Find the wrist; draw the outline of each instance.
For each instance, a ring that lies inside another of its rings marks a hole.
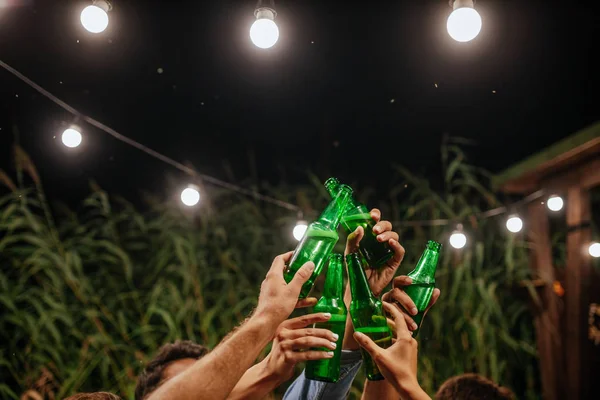
[[[271,331],[274,333],[277,328],[282,321],[286,320],[278,317],[276,313],[265,310],[257,310],[251,315],[249,322],[257,326],[261,327],[265,330]]]
[[[398,381],[399,391],[403,400],[415,400],[430,399],[426,393],[420,386],[416,378],[412,379],[402,379]]]
[[[276,387],[288,380],[293,376],[293,365],[290,371],[285,363],[284,366],[278,365],[277,360],[273,358],[272,353],[268,353],[270,354],[259,364],[262,364],[261,371],[261,378],[264,382],[268,382],[274,386],[272,387]]]

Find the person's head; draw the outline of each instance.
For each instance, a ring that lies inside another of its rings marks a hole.
[[[91,393],[78,393],[65,399],[66,400],[121,400],[121,398],[114,394],[106,392],[95,392]]]
[[[515,396],[509,389],[498,385],[488,379],[476,374],[463,374],[449,379],[442,384],[435,396],[435,400],[514,400]]]
[[[155,390],[166,381],[181,373],[191,366],[194,362],[208,353],[208,349],[201,345],[188,341],[176,341],[175,343],[167,344],[161,347],[155,357],[150,361],[141,374],[138,379],[135,391],[135,400],[142,400]]]

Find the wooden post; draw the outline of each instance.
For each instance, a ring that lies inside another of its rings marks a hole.
[[[553,285],[555,277],[552,260],[548,214],[544,205],[537,201],[529,204],[529,237],[532,247],[530,253],[530,265],[540,279],[545,283],[541,293],[542,306],[534,315],[534,322],[536,331],[543,396],[544,400],[555,400],[564,399],[562,380],[557,371],[562,371],[561,326],[559,319],[559,300],[553,290]]]
[[[566,333],[564,342],[567,380],[568,398],[574,400],[584,399],[588,388],[583,387],[587,379],[583,379],[585,374],[587,355],[583,353],[584,345],[587,340],[587,308],[589,296],[589,288],[591,277],[591,265],[589,257],[585,251],[585,245],[591,241],[590,212],[590,198],[588,190],[580,186],[569,187],[567,198],[567,224],[569,231],[567,235],[567,257],[565,283],[565,297],[566,307],[565,311]]]

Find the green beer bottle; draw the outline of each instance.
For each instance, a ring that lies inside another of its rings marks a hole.
[[[319,313],[330,313],[331,317],[329,321],[315,324],[314,328],[326,329],[338,335],[337,346],[334,352],[333,358],[327,359],[309,361],[306,363],[305,374],[308,379],[327,382],[337,382],[339,378],[342,347],[347,315],[347,309],[343,300],[343,264],[342,255],[337,253],[331,255],[329,259],[329,264],[322,296],[314,307],[312,312]],[[331,349],[323,348],[318,348],[312,350],[327,351]]]
[[[342,185],[337,195],[329,204],[316,221],[312,222],[308,227],[304,236],[297,246],[295,250],[284,274],[285,281],[289,283],[295,274],[306,262],[311,261],[316,265],[312,275],[307,282],[303,285],[299,298],[306,298],[311,290],[317,277],[321,272],[325,263],[330,255],[332,250],[339,238],[337,231],[338,226],[343,213],[352,194],[352,189],[346,185]]]
[[[392,346],[392,334],[383,311],[382,303],[378,298],[374,296],[369,286],[361,260],[361,256],[357,253],[351,253],[346,256],[350,286],[352,298],[350,305],[350,313],[355,331],[363,333],[369,337],[382,348],[386,348]],[[361,348],[366,373],[368,380],[383,380],[384,378],[376,364],[365,350]]]
[[[419,332],[425,311],[431,299],[432,294],[435,287],[435,273],[439,257],[439,253],[442,246],[440,243],[430,240],[427,244],[426,248],[419,260],[414,270],[407,275],[412,279],[412,284],[404,288],[405,293],[413,300],[418,311],[417,315],[412,317],[417,325],[417,329],[413,333],[413,337],[417,336]]]
[[[393,255],[393,251],[387,242],[383,243],[377,240],[377,235],[373,231],[375,223],[371,216],[368,208],[353,197],[352,196],[341,220],[342,225],[348,234],[354,232],[358,226],[362,226],[364,230],[365,234],[360,243],[359,251],[366,260],[370,267],[377,268],[385,264]],[[334,198],[339,189],[340,183],[337,178],[332,177],[325,182],[325,186],[330,195]]]

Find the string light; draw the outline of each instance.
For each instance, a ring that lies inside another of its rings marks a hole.
[[[202,174],[122,134],[96,120],[81,113],[71,106],[58,98],[1,60],[0,66],[44,96],[59,106],[77,117],[76,121],[82,120],[121,141],[196,178],[200,178],[204,181],[274,205],[283,208],[293,211],[299,211],[299,206],[220,180],[209,175]],[[67,147],[77,147],[82,143],[81,129],[78,125],[73,125],[63,132],[62,141]],[[195,206],[200,200],[199,187],[191,185],[181,192],[181,201],[188,206]],[[467,242],[467,237],[462,231],[462,225],[459,224],[449,239],[451,246],[457,249],[463,248]],[[436,226],[447,225],[453,221],[446,219],[437,219],[435,220],[423,220],[403,221],[399,223],[408,226]],[[472,217],[489,218],[505,213],[507,209],[502,206],[482,212],[474,213]],[[306,221],[299,220],[296,225],[293,234],[299,241],[307,229]],[[521,199],[518,203],[527,204],[544,196],[543,190],[539,190]],[[594,242],[589,245],[588,251],[591,257],[600,258],[600,243]],[[563,200],[558,196],[554,195],[549,198],[549,207],[555,207],[551,203]],[[305,231],[300,236],[301,228]],[[521,226],[521,230],[523,222],[519,219]]]
[[[600,243],[596,242],[594,242],[590,244],[588,250],[589,255],[595,258],[600,258]]]
[[[456,249],[461,249],[465,246],[467,242],[467,238],[465,234],[463,233],[461,224],[459,224],[456,229],[450,236],[449,241],[451,246]]]
[[[547,205],[548,209],[554,212],[558,212],[559,211],[563,208],[564,202],[562,198],[560,196],[556,195],[552,195],[548,198],[547,203]]]
[[[108,13],[112,7],[109,1],[105,0],[94,0],[93,5],[87,6],[81,13],[80,19],[82,24],[85,29],[92,33],[101,33],[107,28],[109,21]]]
[[[480,15],[474,8],[474,0],[450,0],[450,3],[453,9],[447,20],[447,30],[450,36],[455,40],[459,42],[467,42],[473,40],[480,33],[482,26],[482,21]]]
[[[250,37],[253,43],[258,47],[264,49],[270,48],[275,45],[279,37],[279,30],[277,25],[274,21],[277,14],[273,6],[274,1],[270,1],[270,6],[265,6],[263,1],[259,0],[257,7],[254,13],[257,20],[252,25],[250,31]]]
[[[303,238],[306,231],[308,227],[308,225],[307,221],[301,220],[299,220],[296,224],[293,230],[293,235],[295,239],[299,241]]]
[[[512,215],[507,219],[506,224],[506,226],[509,231],[513,233],[517,233],[521,231],[523,227],[523,222],[521,218],[517,215]]]
[[[73,124],[63,132],[61,139],[64,145],[70,148],[75,148],[79,146],[82,142],[82,138],[81,129],[78,125]]]
[[[183,204],[189,207],[195,206],[199,203],[200,199],[199,187],[191,184],[181,192],[181,200]]]

